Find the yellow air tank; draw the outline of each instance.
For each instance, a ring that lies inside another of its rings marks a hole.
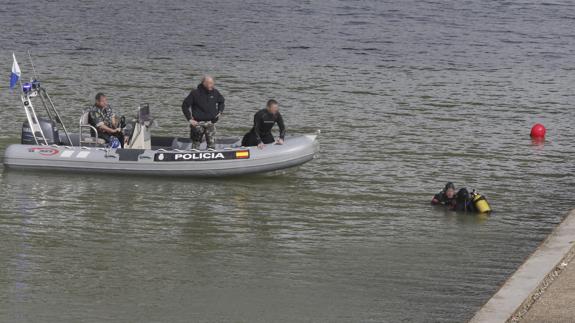
[[[492,210],[489,204],[485,198],[485,197],[477,193],[475,193],[473,197],[473,202],[475,207],[478,211],[480,213],[487,213],[492,211]]]

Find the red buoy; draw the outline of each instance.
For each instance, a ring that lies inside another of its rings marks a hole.
[[[544,138],[546,133],[546,129],[542,124],[538,123],[532,127],[530,135],[533,138]]]

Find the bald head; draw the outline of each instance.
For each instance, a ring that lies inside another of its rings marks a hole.
[[[213,77],[209,75],[204,75],[202,78],[202,85],[209,91],[213,90],[214,88],[214,82],[215,84]]]

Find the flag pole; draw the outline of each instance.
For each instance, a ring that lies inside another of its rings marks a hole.
[[[32,59],[31,55],[30,50],[27,50],[27,52],[29,59],[30,62],[32,67],[35,79],[35,80],[39,80],[39,76],[35,68],[35,66]]]
[[[19,88],[22,99],[23,97],[23,90],[22,77],[22,73],[20,68],[19,67],[20,71],[20,75],[18,79],[19,84],[20,86]],[[13,51],[13,55],[14,61],[16,61],[15,54]]]

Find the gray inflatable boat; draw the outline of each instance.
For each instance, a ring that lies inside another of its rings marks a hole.
[[[300,136],[287,137],[283,145],[268,145],[263,149],[239,146],[240,138],[230,138],[221,140],[215,151],[180,149],[175,146],[162,146],[162,143],[172,142],[176,145],[181,145],[181,138],[151,137],[152,149],[114,149],[102,147],[75,146],[63,145],[36,145],[14,144],[7,147],[4,156],[4,165],[9,168],[71,171],[80,172],[113,173],[172,176],[223,176],[249,174],[278,170],[300,165],[313,159],[318,151],[318,143],[315,135],[304,135]]]
[[[216,150],[206,151],[204,142],[198,149],[191,149],[190,138],[164,137],[152,137],[149,130],[154,123],[150,116],[148,105],[139,107],[136,118],[126,126],[125,132],[129,138],[123,148],[109,148],[102,139],[97,137],[97,132],[88,122],[88,112],[84,112],[80,119],[78,133],[70,133],[62,122],[57,110],[48,94],[37,80],[22,85],[21,101],[28,120],[23,124],[21,144],[14,144],[7,147],[3,162],[6,167],[12,169],[31,169],[40,170],[171,176],[227,176],[259,173],[279,170],[300,165],[314,159],[320,149],[317,139],[319,133],[288,137],[282,145],[272,144],[260,149],[256,147],[242,147],[240,138],[223,138],[217,141]],[[32,103],[39,100],[45,109],[47,117],[39,119]]]

